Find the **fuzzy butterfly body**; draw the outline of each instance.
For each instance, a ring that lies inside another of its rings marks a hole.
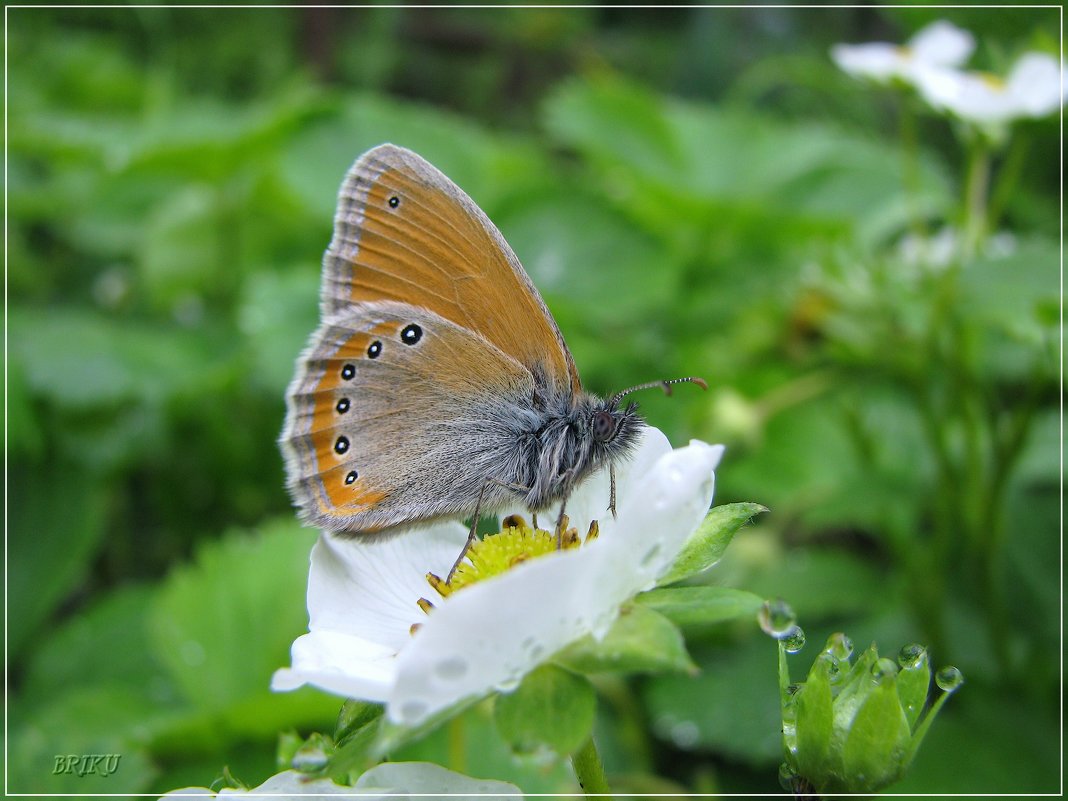
[[[386,533],[438,518],[461,518],[523,504],[534,512],[563,501],[581,479],[628,453],[643,423],[631,406],[620,410],[617,397],[606,401],[584,392],[572,358],[548,309],[505,240],[474,202],[438,170],[411,151],[385,144],[361,155],[342,182],[332,240],[323,260],[321,323],[301,357],[287,396],[287,418],[280,442],[286,462],[288,488],[304,519],[313,525],[352,535]]]

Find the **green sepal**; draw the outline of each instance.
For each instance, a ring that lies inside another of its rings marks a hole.
[[[604,638],[600,640],[588,635],[566,647],[553,660],[559,664],[576,672],[586,674],[602,672],[625,673],[641,673],[671,671],[694,672],[696,668],[686,648],[682,634],[671,620],[642,603],[625,607]]]
[[[872,667],[879,658],[874,642],[867,650],[860,655],[845,678],[833,704],[834,720],[834,731],[838,740],[850,730],[857,712],[865,700],[873,680],[871,673]],[[844,743],[839,742],[835,745],[840,748]]]
[[[340,744],[359,731],[382,716],[384,710],[381,704],[376,704],[354,699],[347,699],[339,711],[334,734],[334,741]]]
[[[516,753],[531,753],[546,747],[561,755],[567,755],[579,749],[591,735],[596,711],[596,696],[592,685],[588,679],[552,664],[545,664],[529,673],[513,693],[499,695],[495,700],[494,715],[498,731]]]
[[[751,618],[756,615],[763,602],[761,597],[753,593],[726,587],[708,586],[694,586],[692,587],[659,588],[640,594],[635,600],[637,605],[658,612],[675,624],[681,626],[709,625],[742,618]]]
[[[898,694],[911,731],[915,731],[918,721],[927,701],[931,680],[931,671],[929,662],[925,655],[920,666],[909,668],[902,668],[897,675],[897,682]]]
[[[843,774],[850,779],[849,791],[854,792],[869,792],[885,786],[899,777],[906,766],[909,751],[910,729],[898,695],[895,677],[891,676],[874,685],[857,712],[845,743],[842,756]]]
[[[687,540],[671,568],[657,583],[661,586],[674,583],[706,570],[721,558],[736,532],[755,515],[768,511],[767,507],[754,503],[734,503],[715,507],[711,509],[699,527]]]
[[[833,703],[830,673],[832,662],[830,658],[817,658],[805,683],[794,697],[793,702],[796,706],[796,770],[801,776],[812,777],[823,775],[827,770],[830,760],[833,729]]]

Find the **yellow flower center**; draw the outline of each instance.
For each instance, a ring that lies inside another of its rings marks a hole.
[[[520,563],[563,549],[573,549],[596,538],[599,531],[597,521],[593,521],[584,541],[580,538],[576,529],[568,526],[569,522],[566,515],[561,522],[559,540],[554,532],[530,527],[522,517],[515,515],[505,519],[500,532],[487,535],[471,544],[464,557],[446,581],[433,573],[427,573],[427,582],[443,599],[458,590],[493,576],[500,575]],[[426,612],[433,605],[427,602],[419,604]]]
[[[996,92],[1003,92],[1006,88],[1006,83],[1001,77],[987,72],[981,72],[974,73],[988,88]]]

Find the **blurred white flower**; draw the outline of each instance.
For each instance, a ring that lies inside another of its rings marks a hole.
[[[431,763],[413,762],[382,763],[363,773],[352,787],[337,785],[327,778],[310,779],[303,774],[290,770],[273,776],[259,786],[250,790],[225,789],[215,792],[203,787],[188,787],[167,793],[159,800],[196,797],[209,799],[244,796],[269,796],[277,801],[314,801],[318,799],[335,799],[339,797],[357,797],[371,801],[393,797],[424,794],[447,795],[453,798],[482,798],[499,799],[521,797],[521,791],[515,785],[499,781],[474,779]]]
[[[934,67],[957,67],[964,63],[975,49],[974,36],[943,19],[930,24],[918,32],[903,46],[880,42],[857,45],[837,44],[831,48],[832,58],[841,69],[855,77],[886,83],[896,79],[913,84],[926,69]]]
[[[605,513],[609,494],[608,475],[595,474],[566,503],[572,525],[584,533],[592,519],[600,520],[600,537],[578,548],[552,552],[437,599],[424,577],[430,571],[445,576],[468,536],[460,523],[437,523],[380,541],[347,540],[324,534],[312,550],[308,592],[309,632],[293,642],[291,668],[276,671],[272,687],[285,692],[307,683],[344,696],[385,703],[390,721],[413,726],[465,699],[516,686],[523,676],[568,644],[588,634],[603,638],[616,618],[624,601],[649,588],[671,567],[681,547],[703,519],[712,501],[715,468],[724,449],[697,441],[673,451],[662,432],[647,427],[632,459],[617,471],[618,520]],[[424,614],[416,604],[421,597],[433,598],[435,608]]]
[[[944,226],[933,234],[922,236],[911,233],[905,235],[898,244],[898,255],[904,265],[918,268],[922,271],[945,268],[959,258],[962,245],[960,233],[954,226]],[[1012,255],[1017,249],[1017,239],[1010,231],[999,231],[985,240],[982,255],[991,258],[1004,258]]]
[[[1065,71],[1056,58],[1044,53],[1028,52],[1018,60],[1005,78],[979,72],[964,72],[946,68],[924,70],[916,82],[919,92],[930,105],[980,127],[1002,127],[1020,118],[1036,118],[1048,115],[1061,106],[1065,97]]]

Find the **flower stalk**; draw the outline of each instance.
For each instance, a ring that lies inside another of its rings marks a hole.
[[[611,799],[610,790],[605,774],[603,764],[592,736],[571,756],[572,765],[580,785],[587,798],[596,797]]]

